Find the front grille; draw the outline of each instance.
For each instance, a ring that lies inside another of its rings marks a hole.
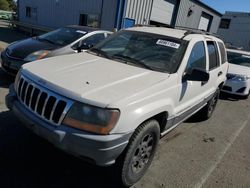
[[[17,95],[19,99],[27,108],[38,116],[47,121],[48,121],[53,124],[59,126],[62,122],[67,112],[74,102],[72,101],[40,86],[36,84],[27,78],[23,76],[21,76],[18,81],[16,86],[17,94]]]
[[[229,91],[231,92],[232,90],[233,89],[229,86],[223,86],[222,90]]]
[[[246,89],[246,87],[243,87],[239,89],[235,92],[240,93],[244,93],[244,92]]]

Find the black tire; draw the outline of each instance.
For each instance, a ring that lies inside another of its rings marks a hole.
[[[199,112],[199,115],[201,119],[205,120],[209,119],[212,115],[217,105],[220,93],[220,89],[218,87],[217,89],[213,96],[208,102],[206,106],[202,108]]]
[[[139,180],[143,176],[153,160],[160,137],[160,128],[159,123],[155,120],[149,120],[138,127],[135,131],[131,138],[127,148],[123,156],[118,163],[119,172],[120,180],[123,186],[127,187],[131,186]]]

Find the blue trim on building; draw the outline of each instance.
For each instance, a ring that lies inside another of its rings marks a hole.
[[[119,6],[120,8],[120,1],[122,0],[118,0],[117,3],[116,12],[116,16],[115,21],[114,28],[117,28],[118,24],[119,10],[120,10]]]
[[[119,29],[118,30],[122,28],[123,17],[125,5],[125,1],[127,0],[118,0],[116,15],[115,26],[115,28]]]

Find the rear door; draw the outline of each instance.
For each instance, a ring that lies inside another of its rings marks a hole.
[[[210,78],[208,82],[209,90],[210,94],[213,94],[216,90],[220,83],[222,83],[225,77],[225,72],[227,71],[223,69],[221,65],[221,60],[220,55],[219,48],[216,41],[211,40],[207,40],[206,42],[208,54],[209,64],[209,68]]]

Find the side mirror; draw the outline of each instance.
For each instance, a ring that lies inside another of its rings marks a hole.
[[[195,69],[192,69],[191,73],[186,74],[183,78],[184,80],[195,81],[207,82],[208,81],[210,76],[208,72],[205,70],[197,68],[193,68]]]
[[[77,50],[79,53],[83,51],[81,50],[87,50],[93,47],[93,45],[92,44],[82,43],[77,49]]]

